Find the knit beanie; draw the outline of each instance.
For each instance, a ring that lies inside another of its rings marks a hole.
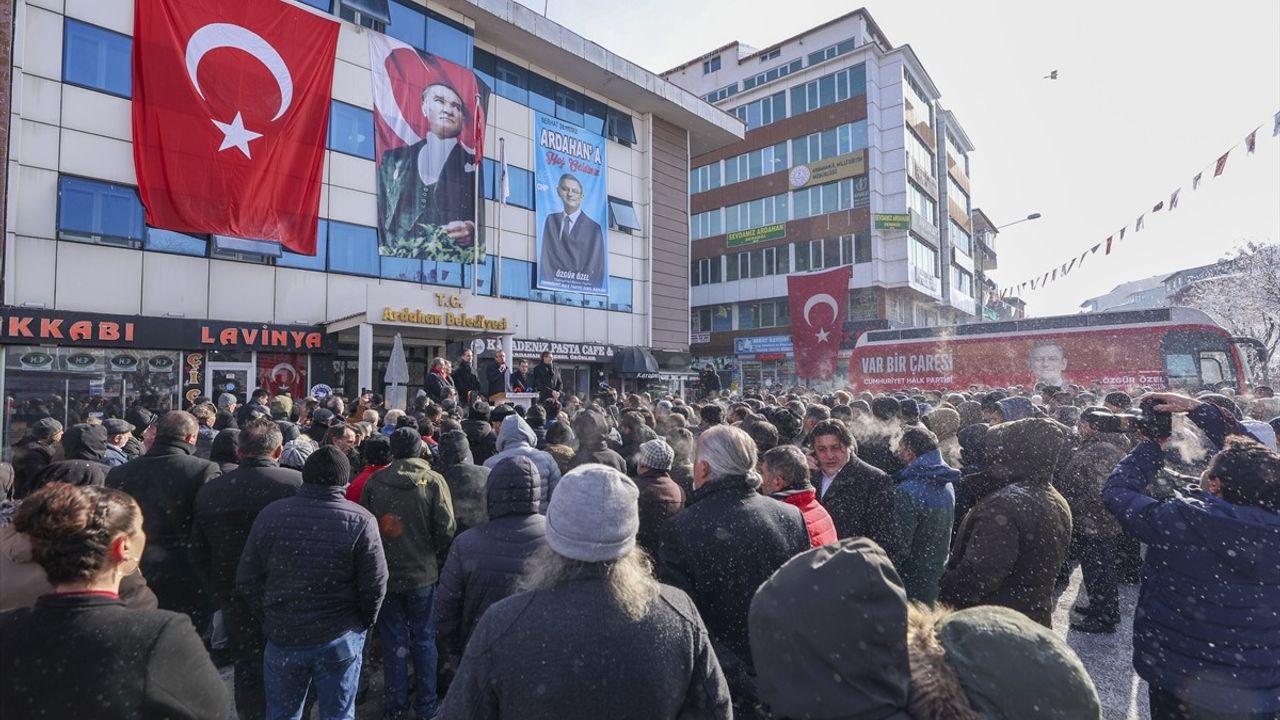
[[[47,440],[52,438],[64,430],[63,425],[55,419],[50,417],[46,417],[38,420],[31,424],[28,430],[28,434],[33,438],[40,440]]]
[[[593,563],[617,560],[632,552],[639,526],[638,507],[638,490],[634,482],[616,470],[600,464],[584,464],[564,475],[556,486],[547,510],[546,535],[549,547],[558,554],[570,559]]]
[[[350,480],[350,462],[344,453],[334,445],[324,445],[312,452],[307,458],[302,469],[303,483],[308,484],[326,486],[340,486],[348,484]]]
[[[278,395],[271,399],[269,407],[272,418],[284,418],[289,416],[292,410],[293,403],[290,397],[282,395]]]
[[[907,642],[912,664],[912,710],[927,710],[929,717],[954,715],[943,712],[959,705],[983,718],[1016,718],[1020,720],[1097,720],[1102,716],[1095,686],[1076,653],[1055,633],[1018,612],[1003,607],[981,606],[952,613],[913,609]]]
[[[423,441],[417,429],[409,427],[401,427],[392,432],[390,439],[390,449],[393,456],[401,459],[419,457],[423,448]]]
[[[640,444],[639,453],[636,463],[656,470],[670,470],[673,462],[674,452],[670,445],[662,439],[654,439]]]
[[[393,457],[389,437],[376,432],[367,438],[361,446],[360,450],[363,458],[369,465],[382,465],[390,463]]]

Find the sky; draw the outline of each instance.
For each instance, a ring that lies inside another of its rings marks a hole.
[[[1234,0],[1192,4],[1129,0],[1081,0],[1070,4],[985,0],[869,0],[865,6],[891,43],[911,45],[977,149],[971,156],[972,202],[1000,225],[1039,211],[1042,218],[1004,229],[996,240],[999,268],[988,274],[1002,286],[1019,284],[1063,264],[1128,225],[1125,242],[1116,244],[1111,256],[1090,255],[1079,269],[1039,290],[1022,292],[1030,315],[1077,313],[1082,300],[1104,294],[1121,282],[1213,262],[1247,241],[1280,243],[1280,139],[1271,136],[1274,113],[1280,110],[1280,4],[1274,0]],[[548,17],[651,71],[662,72],[735,39],[761,49],[847,12],[857,5],[833,0],[804,0],[785,4],[752,0],[644,0],[622,3],[589,0],[546,0]],[[1150,208],[1182,186],[1178,210],[1151,215]],[[1220,178],[1210,179],[1216,157],[1236,145]],[[1245,154],[1242,138],[1260,125],[1256,155]],[[1199,190],[1191,192],[1191,177],[1208,167]],[[1133,235],[1134,221],[1146,210],[1146,229]],[[544,0],[519,0],[542,13]],[[1059,80],[1041,79],[1056,68]]]

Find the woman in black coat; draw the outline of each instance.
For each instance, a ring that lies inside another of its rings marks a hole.
[[[127,610],[117,595],[122,578],[136,571],[146,542],[140,508],[130,496],[118,490],[53,483],[27,497],[13,520],[16,529],[31,538],[33,558],[45,569],[54,591],[40,597],[35,606],[0,614],[0,668],[0,703],[6,718],[21,719],[38,717],[116,719],[182,718],[223,720],[230,710],[226,688],[186,615],[160,610]]]

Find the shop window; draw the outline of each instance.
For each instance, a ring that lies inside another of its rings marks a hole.
[[[276,262],[277,266],[319,271],[326,271],[327,249],[327,235],[328,220],[320,219],[317,224],[316,254],[312,257],[283,250]]]
[[[633,283],[631,279],[614,276],[610,276],[609,281],[608,306],[609,310],[629,313],[633,311]]]
[[[332,101],[328,137],[328,149],[371,160],[374,159],[374,125],[372,111],[337,101]]]
[[[173,231],[146,227],[143,242],[143,248],[151,251],[200,257],[205,257],[208,251],[208,241],[207,236],[186,234]]]
[[[127,98],[131,96],[131,37],[93,25],[67,18],[64,22],[63,82],[81,86]]]
[[[61,175],[59,182],[58,239],[138,248],[144,235],[144,209],[133,187],[105,182]]]
[[[328,221],[328,242],[329,269],[333,272],[370,276],[378,276],[380,269],[377,235],[376,228],[355,225],[333,221]]]
[[[641,227],[633,205],[630,201],[608,196],[609,212],[609,228],[627,232],[640,231]]]

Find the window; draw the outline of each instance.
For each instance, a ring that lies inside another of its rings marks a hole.
[[[324,272],[326,270],[328,235],[328,221],[320,218],[317,228],[316,254],[312,256],[301,255],[284,249],[276,262],[277,266],[286,267]]]
[[[711,307],[711,325],[710,330],[716,332],[731,331],[733,328],[733,309],[731,305],[722,304]]]
[[[147,226],[143,240],[143,249],[158,252],[204,257],[208,254],[208,240],[206,235],[191,235]]]
[[[813,65],[849,52],[856,48],[856,38],[849,38],[839,43],[808,54],[808,65]]]
[[[725,160],[725,185],[747,180],[785,170],[788,166],[788,158],[787,143],[783,142],[776,145],[741,154]]]
[[[909,126],[921,123],[933,127],[932,114],[932,103],[926,99],[927,95],[922,87],[909,72],[904,72],[904,79],[903,90],[906,107],[905,112]]]
[[[332,0],[299,0],[304,4],[318,9],[324,12],[331,12],[331,8]]]
[[[624,200],[609,196],[608,200],[609,210],[609,228],[627,232],[638,231],[642,229],[633,205],[630,201]]]
[[[131,96],[131,37],[68,18],[64,23],[63,81],[127,98]]]
[[[704,100],[709,103],[715,103],[737,94],[739,91],[738,83],[735,81],[704,96]],[[747,84],[747,88],[752,87]]]
[[[476,283],[476,287],[479,294],[487,296],[493,296],[494,267],[497,259],[494,255],[489,255],[478,265],[479,271],[479,278]],[[462,265],[461,288],[472,288],[473,265],[469,264]]]
[[[134,187],[66,176],[59,179],[58,239],[135,247],[139,247],[144,235],[144,210]]]
[[[690,170],[690,193],[694,194],[707,191],[721,186],[721,169],[720,162],[710,164]]]
[[[786,298],[739,303],[738,308],[738,329],[755,329],[775,327],[784,327],[790,325],[789,314],[789,301]]]
[[[872,236],[868,233],[862,233],[854,235],[854,263],[864,263],[871,262],[872,258]]]
[[[835,212],[853,207],[853,178],[848,178],[798,190],[792,193],[793,218],[798,219]]]
[[[718,208],[713,210],[695,214],[690,217],[691,231],[691,239],[695,240],[723,234],[722,217],[722,210]]]
[[[375,228],[355,225],[333,221],[328,221],[328,244],[329,270],[333,272],[372,276],[378,276],[380,272],[380,258],[378,251],[377,232]]]
[[[529,105],[528,82],[527,71],[508,61],[498,58],[495,63],[495,80],[498,94],[523,105]]]
[[[948,173],[947,178],[948,198],[950,202],[955,203],[967,216],[971,211],[969,195]]]
[[[791,161],[792,166],[799,165],[845,154],[866,148],[868,144],[867,137],[867,122],[863,120],[820,131],[791,141],[792,156]]]
[[[691,281],[693,285],[708,284],[712,284],[721,282],[721,257],[717,256],[712,258],[704,258],[700,260],[693,261],[692,266]]]
[[[951,282],[953,292],[957,293],[966,297],[973,297],[973,279],[971,274],[957,266],[951,265]]]
[[[338,0],[339,16],[343,19],[380,32],[385,32],[386,24],[390,22],[391,18],[388,0]]]
[[[792,116],[807,112],[854,97],[865,94],[865,66],[861,64],[846,68],[791,88],[791,112]]]
[[[956,250],[967,256],[973,256],[973,250],[972,239],[969,233],[968,233],[953,220],[949,220],[948,226],[949,238],[952,245]]]
[[[845,235],[795,243],[796,267],[797,272],[826,269],[857,263],[871,262],[870,234]]]
[[[637,141],[633,118],[630,114],[614,108],[607,108],[607,137],[628,147],[634,145]]]
[[[724,232],[731,232],[744,230],[787,221],[788,217],[787,207],[789,202],[786,193],[726,207]]]
[[[463,67],[470,67],[473,63],[473,35],[471,30],[464,25],[427,9],[426,14],[426,48],[433,54],[449,60]]]
[[[909,252],[910,264],[914,267],[924,269],[935,277],[941,277],[938,250],[914,234],[910,234]]]
[[[781,48],[779,47],[761,53],[759,57],[760,62],[766,62],[770,60],[775,59],[780,56]]]
[[[905,132],[906,138],[905,148],[907,156],[908,164],[917,166],[931,177],[936,177],[936,171],[934,155],[915,133],[913,128],[908,127]]]
[[[368,110],[337,101],[332,101],[329,128],[328,149],[372,160],[374,156],[374,126],[372,112]]]
[[[247,262],[266,263],[268,258],[281,256],[282,247],[279,243],[269,241],[239,238],[220,235],[212,235],[213,241],[210,256]]]
[[[533,263],[504,257],[501,261],[501,284],[500,291],[502,297],[527,300],[532,298],[533,278]]]
[[[788,63],[784,64],[743,80],[743,86],[744,90],[753,88],[781,78],[798,71],[803,67],[802,61],[798,58]]]
[[[612,311],[633,312],[633,280],[614,276],[609,276],[608,309]]]
[[[425,9],[418,6],[414,6],[393,0],[389,5],[389,21],[385,30],[386,34],[420,50],[427,50],[427,27]],[[344,4],[351,5],[345,0]]]
[[[771,96],[736,107],[731,112],[746,124],[747,129],[751,129],[787,118],[785,92],[779,92]]]
[[[703,74],[708,74],[717,71],[721,68],[721,56],[718,55],[702,62]]]
[[[928,195],[913,181],[908,178],[907,185],[907,196],[909,209],[917,213],[927,222],[936,227],[937,223],[937,203]]]
[[[532,210],[535,206],[533,187],[533,175],[531,171],[508,164],[508,183],[509,195],[506,201],[508,205],[519,207]],[[482,186],[484,197],[491,200],[500,201],[500,183],[499,178],[500,170],[498,162],[491,158],[483,158]]]

